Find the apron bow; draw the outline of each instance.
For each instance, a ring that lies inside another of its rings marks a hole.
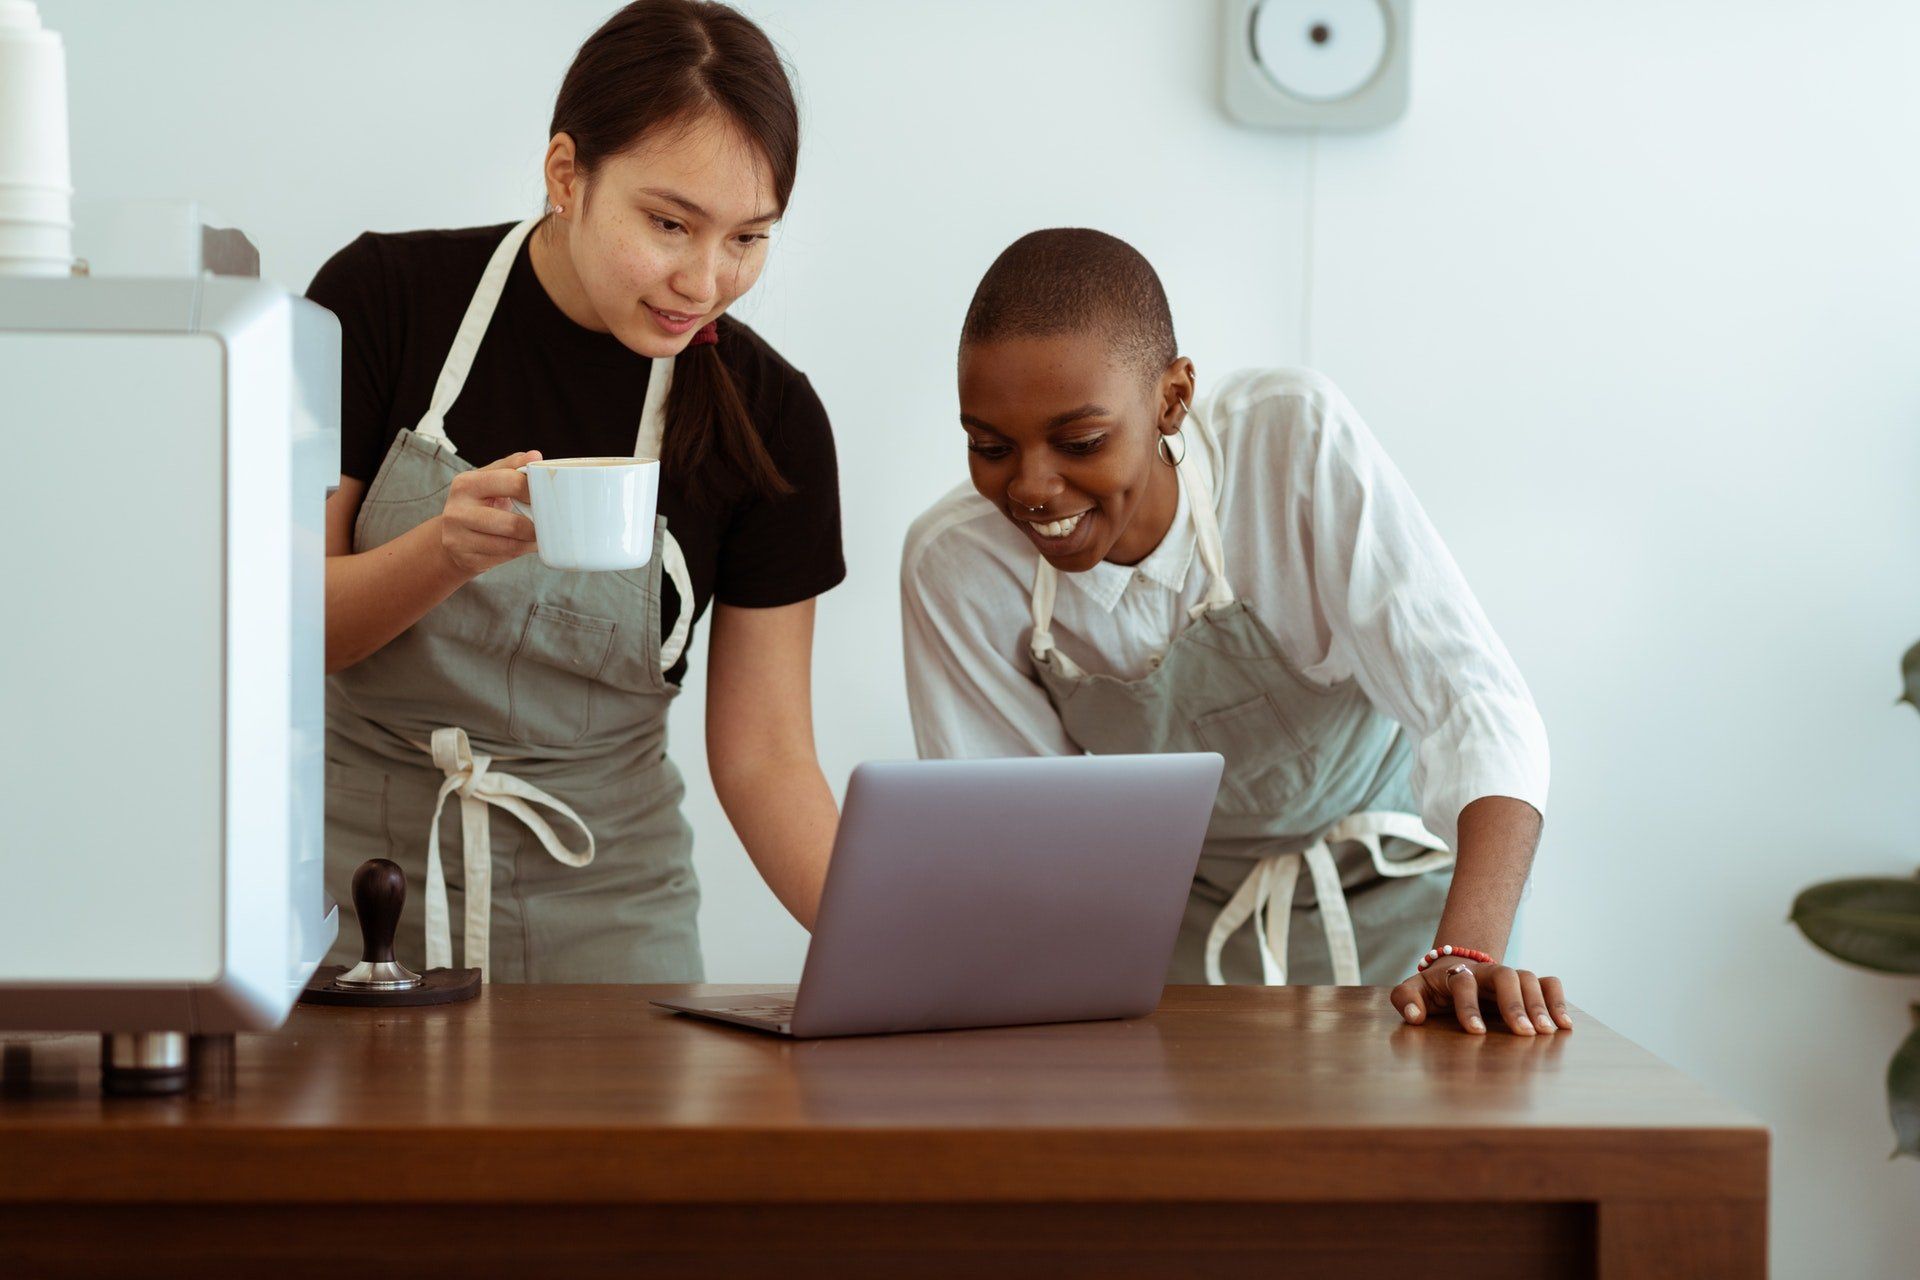
[[[574,868],[590,864],[595,856],[594,835],[575,811],[560,800],[509,773],[492,770],[493,756],[474,751],[464,728],[451,727],[434,730],[429,750],[435,764],[447,776],[440,788],[430,828],[427,864],[426,934],[427,968],[451,968],[450,906],[439,841],[440,818],[448,797],[458,795],[460,802],[465,890],[463,959],[467,967],[479,967],[483,982],[488,981],[492,874],[489,806],[499,807],[521,820],[555,859]],[[586,839],[585,849],[577,850],[566,845],[535,806],[546,808],[573,824]]]
[[[1261,857],[1222,909],[1209,930],[1204,957],[1206,981],[1213,985],[1223,985],[1222,956],[1227,939],[1251,918],[1254,924],[1264,984],[1284,985],[1291,911],[1297,880],[1303,865],[1312,877],[1336,985],[1359,985],[1361,981],[1357,939],[1331,846],[1355,840],[1367,848],[1377,873],[1388,878],[1415,876],[1453,864],[1454,854],[1413,815],[1390,811],[1366,811],[1344,818],[1306,849],[1282,851]],[[1393,836],[1425,847],[1429,852],[1400,861],[1387,859],[1380,844],[1382,836]]]

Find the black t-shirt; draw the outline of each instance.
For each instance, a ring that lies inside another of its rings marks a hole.
[[[797,492],[773,499],[751,493],[723,502],[694,503],[689,478],[662,471],[658,506],[686,557],[699,619],[710,600],[751,608],[790,604],[821,594],[844,578],[835,454],[827,414],[808,381],[746,325],[723,316],[718,350],[776,467]],[[398,431],[417,425],[484,267],[510,226],[361,236],[323,265],[307,294],[338,317],[343,327],[342,473],[370,484]],[[446,430],[462,457],[476,467],[519,451],[537,449],[549,458],[628,455],[634,450],[651,364],[610,335],[582,328],[558,309],[539,282],[523,244],[462,391],[446,416]],[[663,576],[662,628],[670,632],[683,604]],[[679,680],[687,667],[684,657],[668,676]]]

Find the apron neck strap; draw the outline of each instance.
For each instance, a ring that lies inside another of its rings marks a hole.
[[[1225,571],[1223,543],[1210,479],[1203,456],[1183,457],[1183,462],[1174,469],[1186,497],[1189,516],[1195,532],[1198,555],[1209,580],[1204,598],[1190,613],[1196,618],[1208,610],[1232,604],[1235,597]],[[1050,629],[1057,595],[1058,573],[1044,556],[1037,556],[1031,603],[1033,626],[1030,649],[1036,659],[1056,651]],[[1189,408],[1189,418],[1200,429],[1195,433],[1202,437],[1211,435],[1195,408]]]
[[[1208,585],[1204,600],[1192,611],[1195,617],[1206,610],[1231,604],[1235,598],[1226,572],[1223,543],[1208,458],[1216,438],[1199,414],[1196,404],[1188,407],[1188,417],[1196,434],[1177,470],[1187,495],[1190,515],[1195,532],[1198,556],[1208,576]],[[1192,446],[1195,442],[1205,446],[1195,453]]]
[[[1033,654],[1037,657],[1053,650],[1053,642],[1050,629],[1057,590],[1058,575],[1052,565],[1042,556],[1037,556],[1035,574],[1031,596],[1031,609],[1033,629],[1030,645]]]
[[[652,360],[639,428],[634,449],[634,457],[649,460],[658,460],[661,456],[665,427],[665,413],[674,370],[674,356],[656,358]]]
[[[541,219],[531,218],[514,225],[493,251],[458,328],[438,376],[426,411],[414,429],[414,435],[438,442],[451,453],[458,450],[446,433],[445,416],[464,388],[475,357],[494,314],[519,251]],[[673,356],[653,359],[633,456],[650,459],[659,459],[665,430],[665,410],[673,372]]]
[[[532,218],[515,225],[496,248],[488,262],[463,317],[437,379],[425,414],[415,428],[414,434],[443,443],[450,451],[455,447],[446,435],[444,418],[464,386],[476,354],[498,304],[518,251],[540,219]]]

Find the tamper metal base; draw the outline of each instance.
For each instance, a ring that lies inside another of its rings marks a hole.
[[[400,989],[359,989],[342,987],[335,980],[349,970],[342,966],[324,966],[317,970],[300,997],[300,1003],[338,1006],[383,1007],[421,1006],[458,1002],[475,998],[481,989],[480,969],[430,969],[421,975],[419,986]]]
[[[362,960],[334,980],[335,987],[345,990],[366,991],[393,991],[413,989],[422,985],[422,977],[396,961],[372,961]]]

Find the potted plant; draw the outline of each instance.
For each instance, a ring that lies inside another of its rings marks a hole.
[[[1920,872],[1911,878],[1869,877],[1834,880],[1808,887],[1795,898],[1790,919],[1814,945],[1847,963],[1884,973],[1920,975]],[[1897,1145],[1893,1154],[1920,1157],[1920,1002],[1910,1006],[1915,1025],[1895,1053],[1887,1074],[1888,1105]],[[1920,643],[1905,652],[1901,665],[1903,692],[1898,701],[1920,709]]]

